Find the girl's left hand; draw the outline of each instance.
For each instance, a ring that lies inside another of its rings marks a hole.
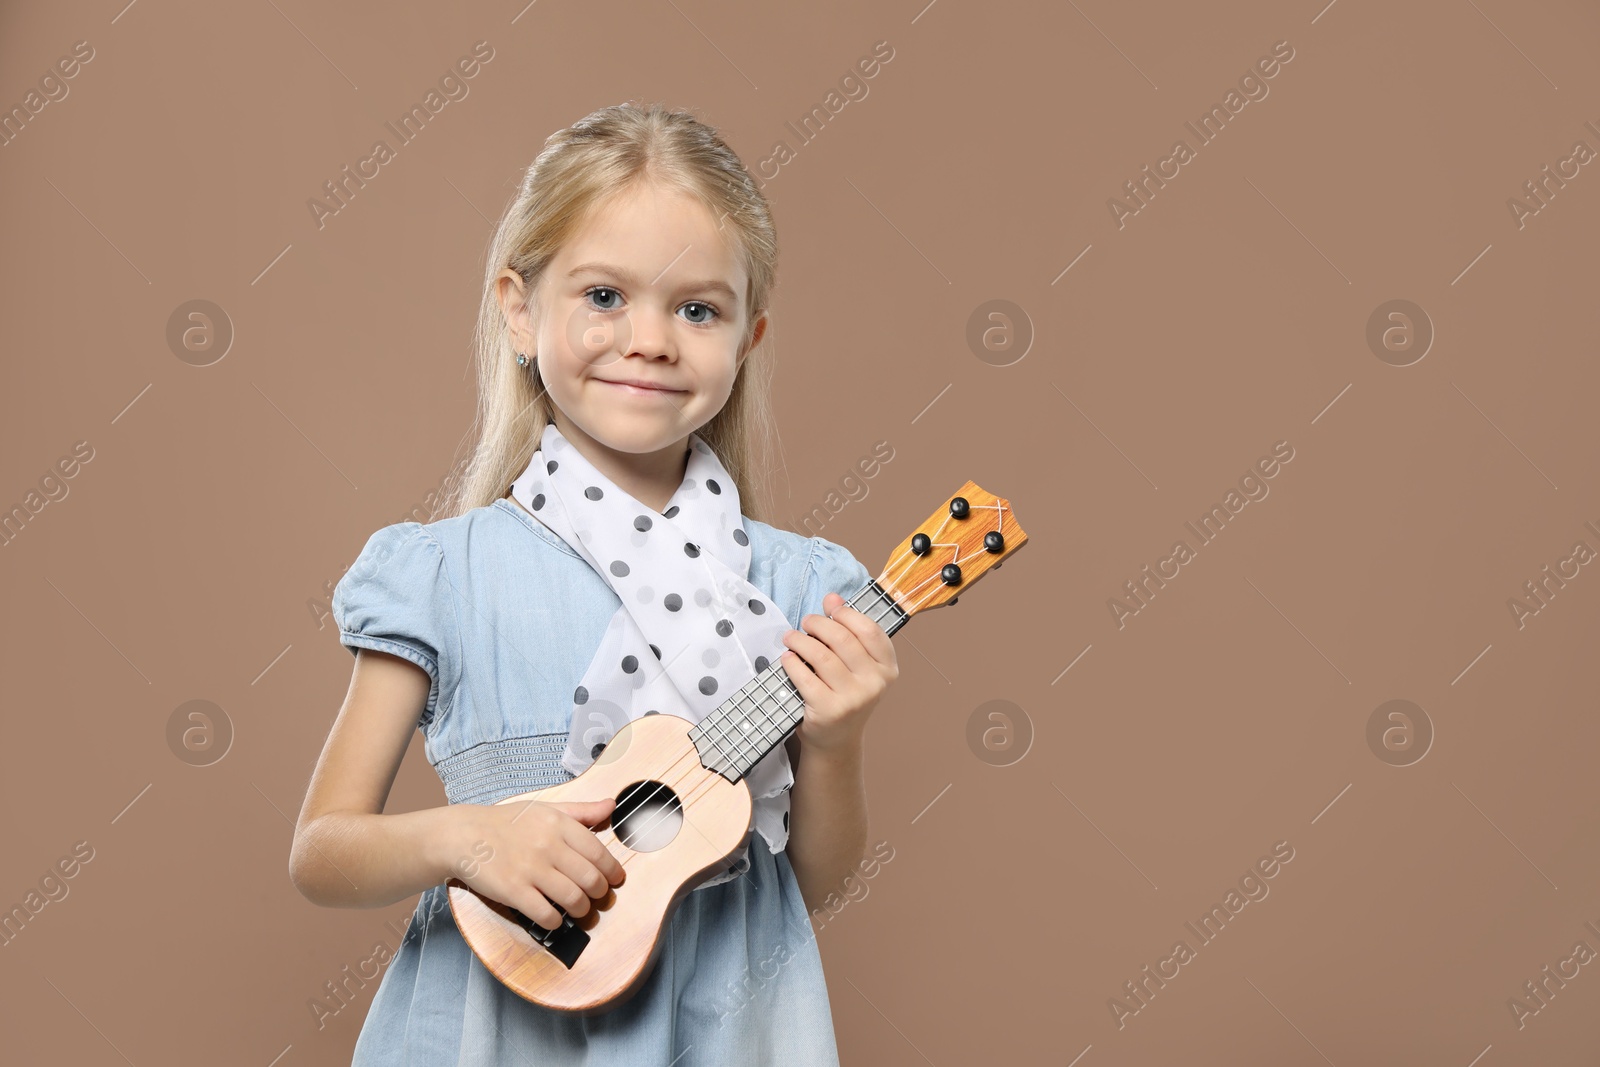
[[[898,678],[897,656],[891,640],[880,626],[849,605],[840,594],[829,592],[822,603],[827,615],[807,615],[801,619],[802,630],[790,630],[783,639],[788,648],[779,659],[805,703],[804,717],[797,731],[804,749],[839,750],[862,744],[867,718],[889,685]]]

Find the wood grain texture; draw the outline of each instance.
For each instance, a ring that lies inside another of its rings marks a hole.
[[[616,799],[629,785],[646,780],[665,781],[683,804],[683,823],[670,843],[647,853],[630,850],[618,839],[609,820],[594,831],[624,866],[625,879],[575,922],[592,938],[572,968],[567,968],[509,917],[509,908],[485,898],[454,877],[447,883],[452,913],[463,937],[485,967],[520,997],[550,1009],[581,1015],[601,1013],[621,1003],[645,981],[660,952],[662,930],[673,909],[698,883],[721,868],[743,842],[752,825],[753,802],[745,782],[731,783],[703,767],[688,733],[693,724],[677,716],[655,714],[632,720],[619,730],[593,765],[567,783],[506,798],[500,804]]]
[[[1029,537],[1020,525],[1008,499],[992,494],[970,479],[957,492],[893,548],[876,581],[909,616],[951,605],[990,571],[1000,569],[1002,562],[1026,544]],[[961,580],[953,586],[941,580],[942,567],[954,563],[961,569]],[[956,519],[950,513],[952,502],[958,498],[966,501],[971,511],[965,519]],[[913,538],[925,533],[933,543],[928,553],[919,556],[913,549]],[[985,547],[985,539],[991,533],[1001,534],[1004,549],[992,552]]]

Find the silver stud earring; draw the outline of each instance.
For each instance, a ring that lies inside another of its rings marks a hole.
[[[517,364],[521,367],[526,367],[529,362],[528,356],[526,354],[518,353],[516,360]]]

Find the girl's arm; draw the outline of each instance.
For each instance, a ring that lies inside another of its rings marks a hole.
[[[822,908],[829,895],[838,892],[867,851],[868,825],[864,764],[864,743],[854,742],[836,750],[806,750],[803,759],[797,756],[804,748],[798,737],[788,739],[796,783],[791,791],[790,832],[786,848],[809,913]]]
[[[430,679],[422,669],[394,655],[361,649],[357,654],[350,687],[316,767],[296,826],[289,873],[297,889],[314,904],[332,907],[380,907],[411,896],[450,877],[457,858],[451,848],[453,818],[446,807],[393,815],[381,813],[429,692]]]
[[[897,657],[890,638],[878,624],[848,605],[843,597],[831,591],[823,599],[824,614],[802,617],[802,630],[789,631],[783,640],[789,649],[779,658],[805,702],[804,719],[789,742],[796,780],[791,793],[790,833],[786,849],[808,911],[815,912],[831,893],[838,891],[866,853],[868,830],[864,768],[864,737],[867,720],[888,687],[898,678]]]
[[[400,657],[364,648],[358,650],[350,689],[321,754],[298,820],[290,862],[290,876],[297,889],[313,903],[333,907],[380,908],[455,877],[491,899],[505,902],[547,928],[561,925],[552,900],[577,917],[624,879],[623,867],[586,825],[608,818],[614,801],[482,805],[458,804],[393,815],[381,813],[432,684],[424,669]]]

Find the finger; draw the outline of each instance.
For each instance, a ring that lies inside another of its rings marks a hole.
[[[611,802],[611,797],[594,801],[559,801],[551,805],[586,827],[603,821],[615,811],[603,806]]]
[[[558,866],[550,870],[535,883],[535,887],[552,903],[561,905],[568,915],[575,918],[587,913],[591,898],[580,886],[563,872]]]
[[[518,895],[519,899],[508,902],[530,920],[549,930],[553,930],[561,926],[561,915],[537,888],[530,888],[526,893]]]
[[[530,880],[526,887],[527,891],[521,894],[522,900],[512,902],[524,915],[548,929],[555,929],[561,924],[561,914],[554,905],[567,907],[565,898],[571,898],[573,894],[587,898],[578,887],[558,871],[550,870],[540,875],[537,880]]]
[[[886,665],[892,662],[893,644],[887,633],[879,624],[841,598],[842,605],[828,617],[846,626],[858,639],[870,657],[880,663]]]
[[[593,899],[604,898],[610,891],[610,884],[606,877],[598,868],[596,864],[575,850],[567,849],[556,860],[556,867],[588,896]]]
[[[777,661],[782,665],[806,705],[813,705],[821,694],[827,691],[827,687],[798,656],[787,650]]]
[[[835,675],[835,667],[843,667],[832,649],[817,638],[802,630],[789,630],[784,637],[784,645],[789,646],[789,651],[801,657],[822,680],[827,681],[831,675]]]
[[[802,618],[802,632],[807,632],[825,643],[849,668],[852,673],[863,673],[873,665],[873,657],[864,645],[858,632],[842,618],[832,618],[822,615],[807,615]],[[865,617],[849,608],[849,613],[855,615],[859,624],[872,625]],[[843,608],[840,615],[847,614]]]
[[[586,828],[580,825],[576,827],[569,827],[564,839],[573,849],[599,869],[611,885],[620,884],[623,878],[623,868],[621,863],[592,830]]]
[[[791,651],[802,657],[815,673],[830,689],[834,688],[848,677],[849,670],[832,650],[819,639],[803,631],[792,631],[787,634],[785,641]]]

